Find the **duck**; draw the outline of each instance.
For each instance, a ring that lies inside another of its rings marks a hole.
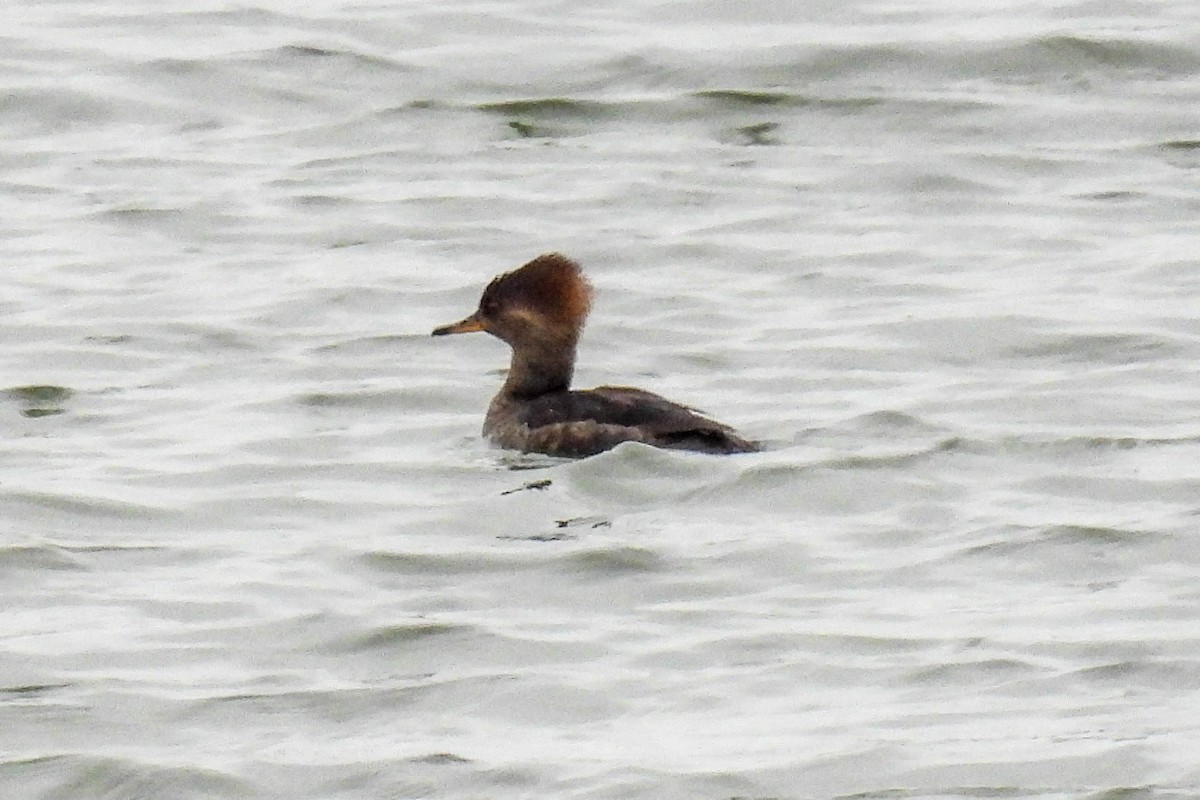
[[[484,419],[482,434],[494,444],[506,449],[566,458],[581,458],[604,452],[624,442],[637,442],[659,448],[715,454],[749,453],[760,449],[760,445],[695,409],[646,390],[624,386],[604,386],[583,390],[571,389],[580,335],[592,306],[593,290],[578,263],[559,252],[542,254],[517,269],[498,275],[485,287],[476,310],[463,320],[433,329],[432,336],[486,332],[510,345],[511,360],[505,381],[491,401]]]

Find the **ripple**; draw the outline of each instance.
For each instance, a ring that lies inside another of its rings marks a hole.
[[[329,61],[340,62],[357,69],[384,72],[411,73],[415,68],[388,57],[372,54],[368,54],[344,47],[319,46],[310,44],[289,44],[264,52],[261,56],[264,60],[277,63],[298,62],[324,62]]]
[[[562,97],[549,97],[484,103],[475,106],[480,111],[505,115],[519,115],[530,116],[542,119],[588,119],[592,120],[612,118],[618,115],[625,104],[602,101],[585,100]]]
[[[1106,333],[1102,334],[1080,334],[1046,337],[1045,341],[1035,344],[1015,347],[1010,351],[1014,356],[1036,358],[1057,358],[1068,361],[1122,364],[1151,361],[1178,356],[1186,351],[1181,343],[1164,337],[1141,334]]]
[[[564,561],[570,569],[579,569],[586,572],[611,576],[632,573],[649,573],[665,571],[667,567],[666,561],[662,555],[650,549],[626,546],[588,550],[580,553],[573,554]]]
[[[1162,76],[1186,76],[1200,68],[1200,57],[1193,49],[1149,39],[1094,38],[1084,36],[1050,35],[997,41],[982,41],[930,46],[926,43],[864,44],[794,48],[786,60],[785,49],[777,63],[810,77],[819,76],[825,79],[859,77],[882,73],[894,80],[933,74],[960,80],[975,78],[1060,82],[1063,76],[1118,70]]]
[[[259,793],[254,785],[227,773],[195,766],[164,766],[148,760],[82,755],[53,755],[40,758],[0,762],[0,774],[12,781],[33,786],[54,786],[54,792],[45,796],[68,797],[142,797],[251,798],[258,797]]]
[[[1188,152],[1200,150],[1200,140],[1184,139],[1186,140],[1169,140],[1161,143],[1159,147],[1169,151],[1183,151]]]
[[[453,575],[500,572],[507,572],[531,565],[524,559],[479,553],[448,554],[375,551],[363,554],[357,560],[370,569],[385,573],[425,575]]]
[[[1071,676],[1093,684],[1117,686],[1123,690],[1134,691],[1194,692],[1200,689],[1200,679],[1190,662],[1149,658],[1144,660],[1113,662],[1074,671]]]
[[[356,634],[332,644],[333,649],[343,652],[365,652],[396,647],[402,648],[424,639],[455,634],[469,633],[471,629],[467,626],[440,623],[422,622],[417,623],[390,625]]]
[[[1047,540],[1053,542],[1108,545],[1135,544],[1146,541],[1151,535],[1144,531],[1102,526],[1070,525],[1055,525],[1042,530]]]
[[[824,97],[781,91],[722,89],[695,92],[691,96],[711,103],[714,108],[727,108],[731,109],[767,107],[798,108],[811,108],[855,111],[868,109],[889,102],[886,98],[872,96],[856,97]]]
[[[918,684],[945,686],[996,686],[1046,673],[1045,669],[1023,660],[1008,658],[991,658],[977,661],[949,663],[919,669],[909,674],[905,679]]]
[[[0,492],[0,496],[6,502],[17,506],[75,516],[87,516],[131,521],[135,520],[148,521],[169,519],[173,514],[170,510],[145,504],[109,498],[50,492],[11,490]]]
[[[0,695],[7,695],[14,699],[33,698],[60,690],[69,688],[72,684],[36,684],[16,686],[0,687]]]
[[[20,412],[25,417],[34,418],[57,415],[65,413],[64,404],[75,394],[74,390],[67,387],[53,385],[27,385],[9,388],[3,391],[4,396],[16,401],[21,407]]]
[[[48,545],[30,546],[10,545],[0,547],[0,571],[19,570],[87,570],[86,564],[63,548]]]

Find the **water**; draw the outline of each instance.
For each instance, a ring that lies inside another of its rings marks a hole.
[[[1199,364],[1200,16],[1191,2],[1063,2],[1032,5],[643,3],[286,5],[41,3],[6,8],[0,77],[0,248],[7,272],[0,294],[0,787],[20,798],[379,798],[383,797],[764,798],[1180,798],[1200,795],[1200,465]],[[477,434],[507,351],[487,337],[429,338],[431,328],[466,315],[489,277],[550,249],[582,261],[599,292],[577,375],[580,386],[629,382],[696,405],[768,444],[765,453],[723,458],[628,447],[571,464],[492,451]]]

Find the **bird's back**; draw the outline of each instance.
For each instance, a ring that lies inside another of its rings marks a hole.
[[[625,441],[636,441],[659,447],[718,454],[752,452],[759,449],[757,444],[741,437],[729,427],[708,418],[695,410],[641,389],[605,386],[589,390],[564,390],[526,399],[511,398],[509,403],[495,402],[485,425],[485,433],[499,444],[526,451],[577,457],[601,452]]]

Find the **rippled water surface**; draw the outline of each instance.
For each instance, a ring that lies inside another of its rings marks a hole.
[[[1200,794],[1200,125],[1200,14],[1192,0],[968,4],[692,2],[552,3],[106,3],[21,3],[0,12],[0,256],[0,795],[17,798],[1096,798],[1191,798]],[[478,426],[507,361],[505,346],[484,336],[430,339],[431,328],[466,315],[489,277],[551,249],[577,257],[599,291],[580,354],[579,385],[628,382],[698,406],[768,444],[764,453],[722,458],[628,446],[576,463],[503,453],[482,442]]]

